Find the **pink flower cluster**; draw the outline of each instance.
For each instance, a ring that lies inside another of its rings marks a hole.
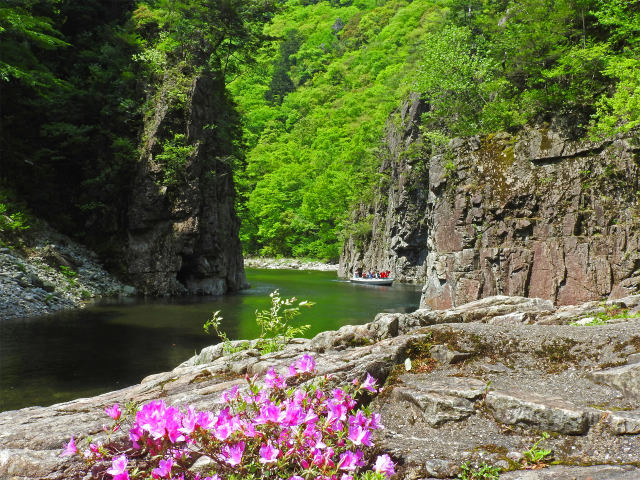
[[[356,398],[364,389],[376,393],[375,380],[369,374],[363,383],[356,382],[347,387],[324,391],[318,381],[293,389],[286,390],[288,381],[298,382],[315,373],[315,360],[306,354],[289,367],[287,376],[279,375],[272,367],[266,372],[263,387],[247,377],[248,389],[243,394],[237,386],[223,394],[224,407],[218,412],[196,411],[190,406],[183,411],[160,400],[152,401],[138,410],[129,432],[130,451],[123,453],[121,448],[109,458],[104,452],[109,452],[108,446],[103,446],[96,455],[85,454],[93,463],[111,461],[110,468],[105,471],[115,480],[127,480],[151,476],[155,479],[184,480],[221,480],[229,477],[240,478],[258,472],[261,479],[277,479],[352,480],[367,467],[366,447],[372,447],[372,432],[382,428],[379,415],[357,408]],[[388,455],[380,455],[372,468],[383,479],[395,474],[395,466]],[[213,461],[209,477],[202,478],[189,469],[202,454]],[[153,467],[150,471],[133,474],[128,465],[132,457],[145,457]],[[74,455],[77,451],[73,436],[62,455]],[[117,422],[120,418],[121,412],[117,404],[106,411]]]

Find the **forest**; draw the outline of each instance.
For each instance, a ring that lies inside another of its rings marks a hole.
[[[354,207],[367,200],[379,178],[385,125],[411,91],[421,94],[428,108],[421,125],[427,152],[440,150],[454,137],[517,131],[521,126],[564,114],[587,136],[605,137],[633,131],[640,125],[640,1],[636,0],[218,0],[101,0],[3,0],[0,10],[0,156],[0,231],[27,229],[30,215],[42,217],[59,229],[100,250],[126,230],[126,208],[131,187],[131,175],[146,139],[145,123],[153,116],[159,92],[171,98],[179,120],[192,80],[203,73],[218,79],[225,109],[214,129],[220,144],[217,154],[232,166],[237,191],[236,209],[241,220],[241,238],[245,254],[337,259],[343,239],[355,227],[349,223]],[[162,187],[180,188],[180,169],[192,149],[179,124],[167,134],[157,159],[163,170]]]

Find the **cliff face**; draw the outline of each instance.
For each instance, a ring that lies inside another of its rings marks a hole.
[[[185,107],[175,108],[172,104],[168,85],[159,93],[154,116],[147,124],[146,141],[134,180],[128,215],[128,242],[125,255],[128,272],[140,293],[151,295],[182,294],[219,294],[243,288],[246,283],[238,233],[239,223],[234,210],[234,189],[231,168],[226,160],[228,139],[217,123],[227,121],[228,101],[224,96],[224,88],[213,78],[202,76],[193,80]],[[164,152],[166,143],[186,124],[184,139],[186,156],[180,164],[170,166],[175,172],[171,182],[166,181],[168,166],[161,163],[159,155]]]
[[[506,134],[452,140],[444,153],[430,155],[425,152],[417,129],[421,107],[419,99],[414,98],[399,112],[399,121],[389,123],[386,141],[387,156],[381,172],[386,175],[373,205],[362,206],[355,216],[355,222],[371,222],[371,232],[363,236],[353,236],[346,242],[341,258],[339,274],[347,276],[357,267],[391,270],[398,280],[424,283],[422,306],[446,308],[496,294],[542,297],[561,305],[608,297],[617,298],[638,290],[640,283],[640,143],[637,137],[619,138],[596,142],[575,138],[569,125],[557,123],[525,128],[514,136]]]

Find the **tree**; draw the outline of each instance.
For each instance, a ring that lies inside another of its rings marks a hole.
[[[62,39],[62,35],[54,26],[54,17],[59,15],[60,0],[5,0],[4,6],[0,7],[0,50],[3,54],[0,58],[0,82],[7,82],[16,81],[33,88],[45,89],[60,84],[61,80],[54,75],[38,58],[42,51],[53,50],[70,45]]]

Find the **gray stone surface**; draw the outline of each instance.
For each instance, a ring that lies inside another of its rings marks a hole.
[[[454,377],[447,377],[439,379],[432,379],[427,376],[418,374],[416,375],[404,375],[398,379],[402,384],[394,388],[392,392],[392,400],[398,402],[404,402],[408,404],[423,416],[424,421],[431,426],[438,426],[446,422],[462,420],[475,413],[475,402],[483,396],[488,386],[483,382],[472,378]]]
[[[103,408],[116,402],[143,402],[160,397],[175,405],[192,405],[197,409],[219,409],[221,392],[236,384],[243,384],[244,376],[264,373],[271,365],[283,372],[290,363],[304,353],[314,353],[320,375],[330,375],[330,386],[365,377],[367,372],[386,383],[381,394],[374,397],[370,408],[380,413],[384,429],[376,433],[376,451],[389,453],[398,463],[398,479],[456,478],[464,462],[515,468],[523,453],[537,442],[542,431],[556,431],[539,446],[552,451],[553,460],[566,465],[541,470],[504,473],[500,478],[617,478],[624,480],[635,477],[640,459],[640,397],[627,395],[607,383],[595,383],[590,372],[608,369],[607,365],[625,363],[629,357],[639,353],[640,320],[594,327],[577,327],[566,325],[493,325],[486,322],[488,308],[498,316],[510,305],[522,305],[525,310],[532,306],[521,299],[499,298],[452,310],[436,312],[425,309],[413,314],[383,314],[370,324],[322,333],[312,340],[294,339],[285,350],[262,356],[253,348],[224,357],[221,345],[209,347],[172,371],[149,376],[137,385],[96,397],[77,400],[44,408],[36,407],[0,414],[0,479],[28,479],[73,480],[82,478],[81,463],[57,457],[72,433],[77,438],[91,435],[97,440],[102,439]],[[462,362],[440,362],[430,355],[435,344],[444,350],[471,354]],[[411,358],[412,369],[406,372],[405,359]],[[513,475],[539,475],[532,477],[518,477]],[[446,318],[458,323],[443,323]]]
[[[623,435],[628,434],[636,434],[640,433],[640,411],[607,411],[605,421],[613,430],[617,434]]]
[[[433,345],[430,350],[431,357],[442,363],[456,363],[467,359],[471,357],[471,353],[466,353],[454,351],[450,350],[447,345]]]
[[[486,395],[485,403],[493,416],[498,422],[505,424],[529,426],[537,430],[549,431],[573,435],[586,433],[591,423],[597,421],[590,412],[558,397],[546,396],[531,392],[513,391],[508,392],[498,391],[491,391]]]
[[[515,471],[500,475],[500,480],[637,480],[640,476],[640,469],[632,466],[616,466],[599,465],[586,467],[574,466],[553,466],[539,470]]]
[[[408,385],[408,387],[396,387],[392,393],[392,401],[407,402],[415,406],[423,416],[425,422],[432,426],[438,426],[446,422],[457,421],[467,418],[474,413],[474,403],[463,398],[438,393],[430,391],[423,391]]]
[[[51,229],[45,222],[35,220],[31,228],[21,234],[21,248],[0,248],[0,321],[15,318],[43,315],[63,310],[85,307],[93,299],[101,297],[128,296],[135,293],[135,289],[122,283],[104,269],[95,253],[67,237]],[[71,278],[64,275],[61,266],[76,274]]]
[[[640,397],[640,364],[636,363],[631,363],[633,364],[597,371],[590,372],[591,377],[597,382],[606,384],[614,387],[633,397]]]
[[[128,274],[132,277],[140,293],[147,295],[194,294],[217,295],[247,287],[238,232],[239,222],[234,209],[235,191],[230,165],[222,159],[230,154],[228,143],[213,129],[206,127],[217,123],[219,115],[225,112],[226,99],[217,80],[205,74],[194,79],[185,108],[172,108],[169,82],[162,86],[155,98],[154,113],[145,126],[145,143],[140,148],[141,154],[136,171],[132,173],[132,192],[127,213],[127,241],[124,258]],[[185,140],[187,144],[194,146],[193,151],[181,169],[179,181],[175,186],[163,184],[163,169],[158,157],[167,134],[173,136],[176,123],[181,125],[186,122]],[[184,117],[174,118],[182,113]]]
[[[245,257],[244,262],[245,268],[272,269],[302,270],[319,271],[338,271],[338,265],[336,264],[322,262],[318,261],[304,260],[293,258],[252,257]]]

